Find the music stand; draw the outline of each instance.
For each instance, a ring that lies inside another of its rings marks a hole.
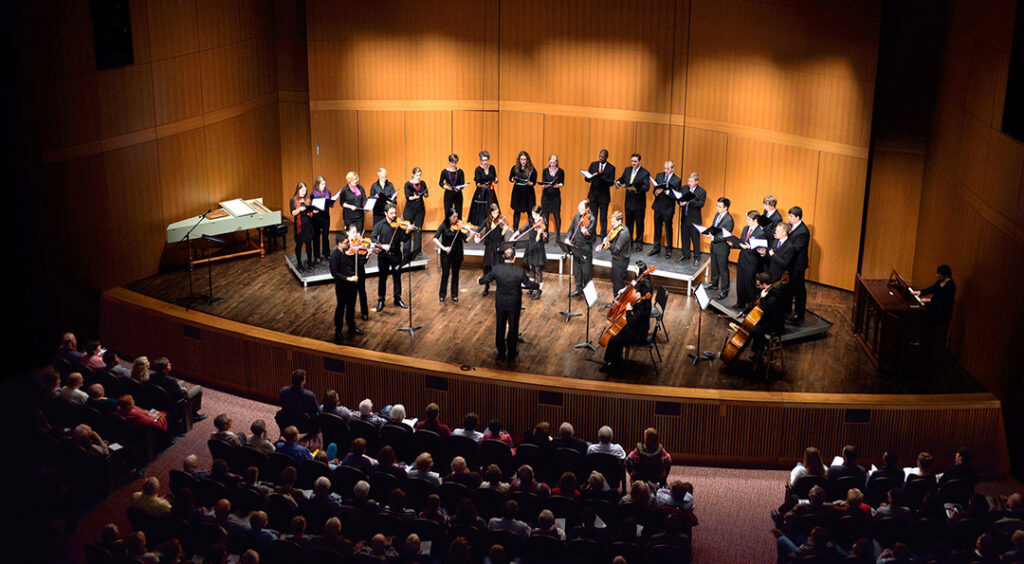
[[[573,256],[573,258],[582,262],[584,258],[578,247],[566,243],[560,240],[556,240],[556,242],[564,254]],[[573,317],[582,316],[582,313],[578,312],[573,312],[571,307],[572,299],[572,290],[568,294],[568,301],[567,310],[558,312],[559,314],[565,316],[565,322],[567,322]]]
[[[593,346],[589,337],[590,315],[590,311],[593,305],[597,303],[598,299],[598,295],[596,289],[592,280],[587,283],[583,290],[584,297],[587,307],[586,336],[586,340],[573,346],[574,349],[586,348],[595,353],[597,348]]]
[[[703,313],[710,304],[710,298],[702,285],[697,285],[693,292],[697,299],[700,309],[698,316],[698,330],[696,350],[700,352],[701,329]],[[693,360],[691,365],[695,366],[701,361],[711,361],[715,359],[716,355],[711,351],[705,351],[698,353],[687,353]]]
[[[415,335],[415,331],[421,329],[421,326],[414,326],[412,320],[413,296],[413,287],[411,275],[411,262],[420,252],[420,246],[412,249],[404,255],[398,267],[400,269],[406,265],[409,274],[407,284],[409,288],[409,295],[408,310],[409,320],[407,326],[396,328],[400,331],[408,331],[412,339]]]
[[[223,239],[207,235],[203,235],[202,238],[206,243],[208,275],[208,283],[209,293],[206,297],[205,303],[208,306],[217,301],[225,299],[222,297],[213,295],[212,277],[212,260],[210,259],[211,255],[209,247],[210,242],[221,244],[225,242]]]
[[[189,293],[187,297],[178,298],[175,302],[185,302],[186,311],[190,309],[191,305],[197,298],[194,294],[193,288],[192,271],[191,234],[207,216],[212,211],[209,209],[199,216],[196,223],[192,226],[178,242],[186,241],[188,254],[188,271]]]

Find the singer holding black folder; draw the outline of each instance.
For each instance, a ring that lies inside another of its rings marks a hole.
[[[445,210],[455,209],[460,219],[462,218],[463,202],[463,196],[462,192],[465,182],[464,174],[463,170],[457,167],[459,159],[458,155],[453,153],[448,156],[448,167],[440,172],[439,184],[444,190],[443,202]]]
[[[680,229],[681,246],[682,252],[679,261],[685,261],[692,257],[694,266],[700,263],[701,247],[699,232],[695,229],[694,225],[702,225],[702,209],[706,201],[706,192],[699,184],[699,174],[694,172],[689,175],[686,187],[679,202],[681,208]]]
[[[640,154],[634,152],[631,156],[631,166],[625,169],[620,178],[616,181],[616,185],[623,187],[625,191],[624,206],[624,224],[633,237],[631,241],[633,248],[638,251],[642,251],[646,205],[646,193],[650,188],[650,173],[640,164],[642,158]]]
[[[331,224],[330,209],[335,202],[331,199],[332,195],[323,176],[317,176],[314,181],[310,200],[324,198],[324,209],[322,210],[312,207],[313,245],[314,264],[319,264],[322,258],[329,258],[332,251],[329,242],[330,222]]]
[[[528,214],[536,204],[536,199],[534,188],[537,178],[537,172],[533,165],[529,155],[526,151],[520,151],[517,158],[517,162],[509,172],[509,182],[513,183],[511,198],[511,206],[514,212],[513,217],[513,229],[518,229],[520,216],[523,212]]]
[[[664,172],[656,174],[653,187],[654,199],[651,208],[654,213],[654,225],[653,248],[647,255],[654,256],[660,252],[661,248],[662,233],[665,232],[665,258],[670,260],[673,247],[673,224],[676,202],[673,192],[679,192],[681,188],[681,180],[679,176],[674,174],[675,161],[669,160],[664,163]]]
[[[497,203],[496,195],[494,186],[496,182],[497,174],[495,168],[489,163],[490,155],[488,151],[481,151],[478,155],[481,164],[474,171],[474,181],[476,187],[471,204],[468,218],[470,225],[481,226],[489,217],[491,204]]]
[[[405,183],[404,190],[407,205],[403,211],[403,218],[413,223],[417,229],[415,233],[405,247],[406,251],[410,250],[409,245],[422,252],[421,242],[422,228],[425,218],[425,205],[422,199],[430,196],[426,182],[422,180],[422,169],[415,166],[412,170],[412,178]]]
[[[736,275],[737,279],[736,284],[737,294],[735,308],[743,311],[757,299],[757,290],[755,284],[755,276],[761,269],[761,258],[758,252],[751,244],[752,239],[766,240],[765,232],[758,222],[760,215],[756,210],[750,210],[745,216],[746,224],[741,233],[738,243],[730,241],[730,245],[741,249],[737,260]]]
[[[728,296],[730,288],[730,282],[728,266],[728,260],[730,248],[727,237],[723,236],[723,229],[731,234],[734,227],[734,220],[729,212],[730,200],[721,196],[716,203],[716,215],[710,228],[703,233],[711,242],[711,282],[705,285],[706,289],[713,290],[718,289],[719,293],[715,299],[720,300]]]
[[[346,174],[347,187],[343,188],[339,197],[343,210],[343,218],[346,228],[351,225],[356,225],[361,233],[364,228],[364,208],[367,198],[365,189],[358,184],[359,176],[353,170]]]
[[[607,161],[609,153],[606,149],[601,149],[598,156],[598,160],[591,163],[588,169],[589,177],[584,178],[590,185],[587,198],[591,209],[596,213],[600,221],[600,236],[607,236],[607,220],[608,208],[611,200],[610,193],[610,187],[614,184],[616,167]],[[596,228],[592,231],[597,232]]]
[[[386,205],[389,203],[394,203],[396,191],[394,186],[387,178],[387,169],[381,168],[377,171],[378,181],[371,185],[370,192],[370,197],[376,199],[373,209],[373,220],[371,228],[384,218]]]
[[[565,179],[565,171],[559,167],[559,161],[557,155],[553,154],[549,157],[549,166],[543,170],[541,184],[543,188],[541,200],[542,216],[547,230],[550,225],[550,219],[553,214],[556,228],[556,238],[560,237],[561,227],[561,189],[564,185]]]

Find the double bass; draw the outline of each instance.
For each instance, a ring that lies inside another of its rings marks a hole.
[[[600,346],[606,347],[610,339],[617,334],[626,326],[628,309],[626,305],[631,305],[641,300],[652,298],[650,291],[642,295],[636,290],[636,284],[655,270],[655,266],[651,266],[640,274],[628,285],[621,290],[610,307],[607,317],[609,324],[602,333],[598,341]]]
[[[729,364],[735,360],[750,341],[750,334],[755,325],[762,319],[764,313],[760,306],[760,302],[761,298],[759,297],[744,318],[743,322],[740,324],[724,343],[723,348],[719,356],[723,363]],[[774,282],[771,286],[772,290],[784,285],[789,283],[789,272],[784,272],[778,281]]]

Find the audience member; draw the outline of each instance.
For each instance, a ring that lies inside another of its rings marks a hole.
[[[352,555],[353,549],[353,543],[342,535],[342,525],[339,517],[331,517],[325,522],[323,534],[319,537],[313,539],[310,544],[311,548],[320,548],[329,550],[342,556],[343,561]]]
[[[500,420],[496,419],[492,419],[488,425],[487,432],[485,432],[482,440],[497,440],[509,446],[513,457],[515,454],[515,449],[510,434],[502,430],[502,426]]]
[[[843,449],[842,454],[843,464],[831,465],[828,470],[828,476],[830,480],[834,482],[840,478],[850,476],[859,478],[863,484],[866,477],[866,472],[864,468],[857,464],[857,448],[852,445],[846,445]]]
[[[879,519],[886,517],[895,517],[908,523],[912,520],[913,515],[911,510],[905,506],[903,489],[895,487],[890,489],[887,493],[886,501],[881,502],[878,507],[873,511],[873,515]]]
[[[948,480],[955,479],[969,480],[973,483],[977,483],[978,475],[977,470],[970,465],[973,459],[973,454],[971,450],[962,446],[956,450],[954,458],[954,465],[946,470],[939,479],[939,483],[940,487],[945,484]]]
[[[112,350],[109,349],[103,353],[103,360],[106,370],[118,377],[130,378],[131,374],[129,370],[123,366],[122,366],[120,357]]]
[[[159,555],[148,550],[146,534],[142,531],[135,531],[127,536],[125,540],[125,545],[127,558],[131,561],[137,562],[141,564],[157,564],[161,561]]]
[[[362,554],[377,558],[382,562],[393,562],[398,556],[397,552],[389,543],[387,537],[378,533],[371,537],[369,544],[361,547],[360,552]]]
[[[1011,563],[1024,562],[1024,530],[1018,529],[1012,533],[1011,540],[1013,549],[1003,555],[1003,562]]]
[[[193,423],[206,419],[206,415],[200,413],[202,404],[203,390],[199,385],[191,386],[172,375],[172,363],[165,357],[159,357],[152,364],[152,371],[150,375],[150,381],[164,389],[174,401],[185,400],[191,411]]]
[[[479,517],[477,510],[472,500],[465,498],[460,500],[453,514],[450,519],[450,524],[472,526],[482,530],[487,529],[487,524],[483,519]]]
[[[72,332],[67,332],[62,335],[60,346],[55,354],[55,366],[58,358],[63,360],[72,366],[76,366],[80,363],[83,356],[77,349],[77,341],[75,336]]]
[[[304,516],[298,515],[292,518],[290,524],[288,533],[280,536],[281,540],[285,540],[293,543],[303,548],[307,547],[310,543],[313,537],[306,535],[307,522]]]
[[[277,451],[274,445],[266,437],[266,426],[264,420],[258,419],[253,421],[250,427],[251,436],[246,440],[246,445],[251,447],[265,454]]]
[[[405,479],[407,475],[407,470],[396,462],[396,455],[394,449],[389,445],[385,445],[379,451],[376,465],[373,466],[373,470],[390,474],[400,481]]]
[[[81,365],[93,371],[103,370],[105,367],[102,357],[104,351],[99,341],[94,340],[86,343],[83,355],[80,360]]]
[[[529,465],[524,464],[518,468],[515,475],[512,480],[510,490],[512,493],[521,492],[532,492],[546,497],[550,490],[547,485],[537,481],[535,475],[533,468]]]
[[[877,468],[869,473],[868,478],[875,477],[881,477],[892,478],[902,485],[905,478],[905,474],[903,468],[899,466],[898,454],[893,450],[888,450],[883,455],[882,466]]]
[[[686,527],[686,523],[683,516],[679,513],[671,513],[665,517],[663,524],[663,531],[655,534],[651,536],[647,544],[648,547],[661,546],[672,546],[681,550],[684,554],[689,555],[691,551],[691,537],[685,533]]]
[[[407,419],[406,411],[403,404],[394,404],[388,412],[388,422],[397,425],[401,426],[407,429],[411,432],[415,429],[416,420],[415,418]]]
[[[488,523],[489,530],[503,530],[511,532],[523,539],[527,538],[531,532],[531,527],[524,522],[515,518],[518,511],[518,503],[514,500],[507,500],[503,506],[502,511],[502,516],[492,518]]]
[[[790,486],[794,485],[801,478],[808,475],[823,477],[827,477],[828,472],[823,463],[818,449],[814,447],[808,447],[805,449],[803,461],[798,463],[791,471],[789,481]]]
[[[655,493],[655,503],[660,506],[673,507],[685,511],[694,511],[694,505],[693,488],[692,484],[678,480],[673,480],[668,488],[659,488]]]
[[[218,458],[213,461],[211,468],[210,479],[219,482],[231,490],[239,487],[242,481],[242,477],[230,471],[229,466],[227,461],[221,458]]]
[[[650,488],[647,482],[643,481],[635,481],[630,484],[629,492],[620,499],[620,505],[629,505],[641,508],[648,508],[652,506],[652,498]]]
[[[341,505],[340,501],[335,494],[331,494],[331,482],[326,476],[320,476],[314,481],[313,488],[313,493],[309,501],[311,505],[318,507],[330,513],[335,513],[340,509]]]
[[[73,437],[75,444],[87,454],[90,458],[106,458],[110,453],[107,442],[102,439],[89,425],[83,423],[76,426],[73,432]]]
[[[551,443],[550,424],[545,421],[540,421],[529,434],[528,432],[524,442],[537,445],[547,449]]]
[[[563,422],[559,428],[559,437],[550,441],[550,448],[568,448],[576,451],[582,456],[586,455],[588,450],[588,446],[587,442],[574,436],[574,428],[569,422]]]
[[[537,527],[531,532],[531,536],[546,536],[561,541],[566,541],[566,536],[564,530],[558,527],[555,522],[555,518],[553,512],[547,509],[543,509],[539,514],[537,520]]]
[[[353,486],[353,497],[345,501],[345,505],[364,511],[368,515],[372,516],[377,515],[380,511],[378,503],[369,497],[371,486],[366,480],[360,480]]]
[[[506,482],[502,481],[502,470],[495,464],[490,464],[484,471],[482,477],[482,481],[479,487],[482,489],[494,489],[506,494],[510,491],[510,484]]]
[[[119,529],[115,523],[107,523],[101,531],[101,537],[97,544],[109,552],[116,559],[124,555],[126,550],[124,542],[121,537]]]
[[[626,453],[622,446],[616,443],[612,443],[613,436],[613,432],[612,428],[606,425],[601,427],[598,431],[598,442],[590,445],[587,449],[586,454],[599,453],[611,454],[622,460],[626,459]]]
[[[83,374],[76,372],[71,372],[65,380],[65,384],[61,389],[60,398],[75,405],[82,406],[86,405],[88,399],[88,395],[80,389],[84,382]]]
[[[279,401],[283,412],[289,417],[303,422],[311,420],[319,414],[319,407],[314,394],[305,388],[306,372],[300,369],[295,369],[291,378],[291,385],[283,387],[279,394]]]
[[[845,552],[840,551],[832,542],[828,530],[823,527],[818,526],[813,528],[808,538],[808,542],[799,547],[777,529],[773,529],[772,533],[776,536],[779,556],[779,562],[786,562],[790,561],[797,562],[805,558],[817,557],[823,561],[838,562],[841,556],[845,556]]]
[[[369,457],[364,454],[367,446],[366,440],[360,437],[353,440],[350,445],[350,450],[342,460],[342,465],[349,466],[359,469],[366,475],[370,473],[374,465],[374,461]]]
[[[272,488],[266,484],[260,481],[259,468],[256,466],[250,466],[245,468],[242,474],[242,487],[251,488],[261,493],[264,497],[273,492]]]
[[[175,493],[171,506],[170,514],[185,520],[193,525],[198,524],[205,516],[204,511],[197,506],[192,490],[187,487],[181,487]]]
[[[150,363],[148,357],[144,356],[141,356],[134,359],[130,375],[130,378],[140,383],[145,383],[149,381],[150,377]]]
[[[102,385],[98,383],[94,383],[89,386],[86,392],[88,397],[87,406],[102,413],[109,413],[114,411],[117,407],[117,400],[106,397],[105,390]]]
[[[346,407],[341,405],[339,396],[336,390],[330,389],[324,393],[323,401],[320,407],[321,412],[336,415],[340,417],[347,422],[351,420],[353,416],[351,410]]]
[[[131,424],[139,426],[147,426],[154,427],[162,431],[167,431],[167,419],[165,413],[155,410],[146,410],[135,405],[133,397],[129,394],[125,394],[120,397],[118,401],[118,407],[116,413],[124,418]]]
[[[479,432],[476,428],[479,422],[478,415],[474,412],[470,412],[465,415],[463,426],[452,431],[452,435],[469,437],[479,444],[483,439],[483,433]]]
[[[827,493],[825,489],[818,485],[816,485],[809,490],[809,503],[801,504],[797,504],[782,515],[782,521],[787,531],[791,531],[794,523],[801,519],[814,516],[827,519],[832,517],[835,512],[831,505],[826,503]]]
[[[296,467],[292,466],[286,466],[282,471],[274,491],[276,493],[287,496],[292,498],[301,509],[309,500],[304,493],[295,487],[298,475],[298,471]]]
[[[424,480],[432,484],[436,487],[440,487],[441,481],[439,473],[431,471],[434,463],[430,453],[424,452],[418,455],[414,461],[415,467],[407,471],[407,475],[409,479],[419,479]]]
[[[456,482],[464,485],[471,490],[479,488],[483,480],[480,474],[468,471],[466,460],[461,456],[456,456],[451,463],[451,472],[443,478],[443,482]]]
[[[373,412],[373,402],[368,397],[359,403],[359,409],[358,418],[361,420],[372,424],[379,429],[385,422],[385,420],[377,414]]]
[[[921,451],[917,458],[917,467],[912,467],[904,468],[904,471],[907,476],[914,475],[934,479],[934,469],[933,471],[934,457],[928,452]]]
[[[290,456],[300,462],[304,460],[312,460],[312,456],[308,448],[297,443],[299,434],[297,426],[289,426],[284,429],[282,436],[284,441],[276,445],[276,452]]]
[[[662,485],[664,484],[671,466],[671,457],[662,446],[657,429],[650,427],[644,431],[642,443],[638,443],[635,449],[629,453],[626,459],[626,467],[632,480],[643,480]]]
[[[206,472],[199,469],[199,459],[197,455],[193,454],[189,454],[183,458],[182,465],[182,471],[191,475],[198,480],[209,477],[209,473]]]
[[[435,403],[431,403],[426,406],[424,420],[420,421],[416,424],[416,429],[423,429],[435,432],[443,438],[451,435],[451,430],[446,424],[439,422],[439,406]]]
[[[236,535],[240,533],[244,525],[232,514],[231,507],[231,502],[227,499],[219,499],[204,520],[209,523],[219,526],[225,530],[230,535]]]
[[[579,497],[580,493],[577,487],[577,479],[575,475],[572,471],[564,471],[561,476],[557,487],[551,490],[551,496],[561,496],[575,498]]]
[[[215,418],[214,423],[216,430],[209,438],[218,440],[228,444],[234,447],[240,447],[246,444],[246,436],[242,433],[231,432],[233,421],[226,413],[221,413]]]
[[[440,496],[437,494],[429,494],[425,500],[423,508],[417,516],[417,518],[430,520],[444,526],[446,522],[446,518],[441,508]]]
[[[167,514],[171,509],[171,505],[169,501],[159,495],[160,483],[156,477],[150,476],[145,479],[143,483],[141,492],[137,492],[133,493],[128,506],[138,508],[153,516],[158,517]]]

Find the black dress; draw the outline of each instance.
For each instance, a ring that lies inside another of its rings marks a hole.
[[[289,203],[291,212],[294,214],[294,239],[296,243],[302,243],[311,242],[313,237],[312,215],[312,206],[308,206],[304,212],[295,214],[295,211],[298,207],[300,200],[293,198]]]
[[[542,213],[546,215],[550,214],[560,214],[561,208],[561,189],[548,186],[543,186],[541,201]],[[542,175],[542,183],[560,184],[564,184],[565,180],[565,172],[560,167],[552,177],[549,168],[544,167]]]
[[[491,267],[502,262],[499,249],[502,242],[504,241],[503,230],[502,226],[499,225],[487,231],[482,240],[484,244],[485,248],[483,260],[485,271]]]
[[[380,220],[384,219],[385,213],[385,208],[388,201],[395,202],[393,198],[396,192],[393,184],[389,181],[385,181],[385,183],[382,187],[379,180],[371,185],[370,193],[370,197],[377,197],[373,210],[373,225],[376,225]]]
[[[435,231],[434,239],[443,246],[452,248],[450,252],[440,251],[441,270],[442,274],[439,289],[439,297],[443,300],[447,294],[449,279],[451,280],[451,296],[457,299],[459,294],[459,281],[460,269],[464,255],[464,243],[466,239],[466,233],[452,230],[450,225],[446,219],[438,227]]]
[[[453,190],[444,189],[443,195],[444,215],[447,218],[450,209],[454,208],[457,212],[459,218],[462,219],[463,204],[464,200],[461,188],[453,189],[464,184],[465,184],[464,173],[461,168],[453,172],[446,168],[440,172],[439,185],[443,187],[446,183],[451,186]]]
[[[534,186],[525,184],[528,182],[536,183],[537,175],[536,169],[530,170],[528,174],[525,170],[519,170],[518,165],[514,165],[510,171],[509,176],[509,182],[514,183],[511,196],[511,208],[516,212],[530,212],[536,204],[536,200]]]
[[[470,224],[478,226],[484,223],[489,216],[490,206],[493,203],[497,203],[497,197],[493,185],[496,180],[496,170],[494,166],[490,166],[486,173],[480,165],[475,169],[474,180],[477,187],[472,200],[468,220]]]
[[[414,184],[410,181],[405,182],[404,192],[407,199],[405,207],[403,211],[403,218],[412,223],[419,229],[411,233],[409,242],[405,245],[404,249],[407,253],[411,248],[421,249],[421,242],[422,228],[425,218],[425,206],[423,198],[428,196],[428,187],[425,181],[421,180],[418,185]],[[413,200],[408,200],[412,196],[421,196]]]
[[[539,242],[537,239],[537,233],[533,228],[533,224],[522,227],[516,234],[526,239],[527,243],[525,254],[525,259],[528,264],[533,267],[543,267],[546,262],[546,254],[545,243],[547,238],[545,237],[546,233],[542,232]]]
[[[367,200],[366,191],[361,185],[357,185],[358,194],[354,193],[347,184],[341,191],[339,198],[342,205],[344,225],[346,229],[353,224],[357,225],[361,233],[364,229],[364,212],[363,208]],[[354,210],[343,206],[346,204],[354,206],[358,209]]]

